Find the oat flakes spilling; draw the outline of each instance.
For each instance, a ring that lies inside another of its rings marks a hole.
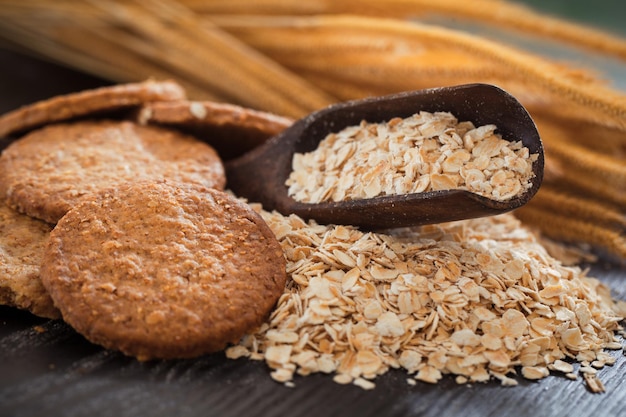
[[[374,388],[375,378],[393,368],[404,368],[410,385],[420,381],[435,383],[446,374],[454,375],[458,383],[483,382],[495,378],[505,385],[516,385],[516,368],[526,379],[541,379],[554,372],[576,379],[576,366],[591,390],[600,392],[605,388],[595,375],[597,369],[613,363],[615,358],[603,349],[622,349],[616,335],[625,309],[612,301],[608,288],[576,267],[566,267],[550,256],[531,233],[511,214],[411,229],[395,230],[389,234],[364,232],[352,227],[320,225],[306,222],[298,217],[260,211],[281,243],[287,260],[288,285],[267,323],[226,351],[229,358],[245,357],[266,362],[276,380],[292,386],[294,376],[320,372],[333,374],[335,383],[352,383],[365,389]]]
[[[403,194],[452,189],[463,189],[500,201],[512,198],[527,190],[531,186],[532,164],[536,158],[520,141],[512,142],[505,140],[497,133],[495,125],[474,126],[471,122],[460,122],[449,112],[428,113],[423,111],[408,118],[395,118],[385,123],[370,123],[363,121],[359,126],[351,126],[337,133],[330,133],[313,152],[295,154],[292,162],[293,170],[286,183],[289,188],[289,195],[299,201],[313,203],[369,198],[389,194]]]

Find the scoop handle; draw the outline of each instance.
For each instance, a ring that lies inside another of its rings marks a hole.
[[[285,130],[247,153],[235,159],[226,162],[225,166],[227,182],[227,188],[233,191],[236,195],[246,197],[248,201],[262,203],[267,210],[277,209],[282,212],[286,212],[295,201],[288,196],[285,182],[291,171],[292,160],[296,145],[302,135],[307,123],[306,119],[301,119]]]

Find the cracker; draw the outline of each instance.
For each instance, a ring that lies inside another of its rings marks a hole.
[[[240,155],[250,150],[283,131],[293,123],[291,119],[264,112],[229,104],[206,101],[180,101],[146,103],[139,112],[139,122],[146,124],[160,124],[178,128],[190,133],[215,147],[222,158],[229,159]]]
[[[148,102],[166,100],[180,100],[186,97],[183,88],[173,81],[157,81],[150,80],[140,83],[134,83],[103,87],[55,97],[24,106],[0,116],[0,138],[31,130],[49,123],[65,121],[79,117],[108,112],[135,107]]]
[[[16,212],[8,207],[4,202],[0,202],[0,304],[27,310],[34,314],[42,317],[55,319],[60,317],[60,312],[55,308],[51,299],[40,280],[39,273],[42,258],[52,227],[48,224]]]
[[[0,195],[6,196],[9,205],[19,211],[54,224],[84,195],[132,179],[144,179],[167,178],[184,182],[192,182],[220,189],[225,185],[224,168],[215,150],[205,143],[177,131],[155,126],[142,126],[130,121],[91,120],[49,125],[32,132],[12,144],[0,155]]]
[[[84,200],[64,216],[52,232],[42,267],[42,280],[67,322],[90,341],[141,359],[191,357],[223,349],[229,342],[235,342],[266,319],[284,288],[286,277],[284,256],[276,239],[262,218],[247,205],[224,192],[196,185],[162,181],[129,183],[104,191]]]

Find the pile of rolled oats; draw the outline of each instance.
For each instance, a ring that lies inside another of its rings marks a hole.
[[[607,287],[577,267],[568,267],[550,255],[538,239],[511,214],[415,228],[395,229],[383,233],[365,232],[353,227],[306,222],[295,215],[287,216],[257,208],[280,241],[287,261],[288,285],[267,323],[226,351],[229,358],[247,357],[266,362],[274,379],[292,386],[294,376],[321,372],[332,374],[338,384],[352,383],[368,390],[375,386],[374,379],[392,368],[405,369],[409,385],[422,381],[434,384],[447,374],[453,375],[458,383],[484,382],[495,378],[505,385],[515,385],[518,370],[525,379],[542,379],[554,371],[574,380],[580,373],[592,391],[605,390],[595,375],[597,370],[616,361],[605,349],[623,349],[617,334],[626,311],[622,302],[614,303]],[[312,153],[295,155],[288,184],[293,198],[306,202],[335,201],[372,197],[379,195],[462,188],[499,200],[510,198],[529,188],[535,156],[519,142],[508,142],[495,133],[495,125],[476,127],[468,122],[459,123],[450,113],[420,113],[411,117],[378,124],[362,123],[327,137]]]
[[[509,199],[525,191],[531,186],[532,164],[538,155],[530,155],[529,150],[519,142],[509,142],[496,133],[496,125],[475,126],[470,122],[460,122],[449,112],[421,112],[407,118],[395,118],[385,123],[362,123],[328,135],[313,152],[294,155],[292,166],[293,170],[286,183],[289,188],[289,195],[299,201],[313,203],[367,198],[388,194],[402,194],[451,189],[463,189],[500,201]]]
[[[266,212],[258,208],[282,245],[287,260],[288,286],[267,323],[226,351],[229,358],[247,357],[266,362],[276,380],[292,386],[294,376],[320,372],[332,374],[337,383],[352,383],[366,389],[374,388],[374,378],[393,368],[404,368],[410,385],[420,381],[435,383],[446,374],[454,375],[458,383],[482,382],[494,378],[506,385],[516,385],[516,368],[527,379],[543,379],[552,371],[575,379],[580,372],[592,390],[603,391],[602,383],[595,377],[596,370],[615,361],[604,349],[622,349],[616,335],[623,315],[605,286],[576,267],[566,267],[550,256],[536,238],[510,214],[493,217],[380,233],[364,232],[352,227],[319,225],[296,217]]]

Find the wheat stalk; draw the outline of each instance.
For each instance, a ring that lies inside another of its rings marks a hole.
[[[624,233],[624,213],[626,209],[626,97],[605,84],[593,73],[570,67],[502,43],[460,31],[408,20],[437,13],[445,17],[462,18],[568,42],[626,60],[626,41],[605,33],[537,14],[531,10],[502,0],[438,0],[344,1],[340,2],[279,0],[182,0],[32,1],[0,0],[0,37],[12,45],[117,82],[136,81],[147,78],[173,78],[184,85],[190,97],[230,102],[297,118],[336,101],[407,90],[473,82],[495,83],[514,94],[531,111],[546,147],[546,176],[543,189],[528,206],[518,211],[519,218],[554,238],[592,243],[623,257],[626,252]]]

